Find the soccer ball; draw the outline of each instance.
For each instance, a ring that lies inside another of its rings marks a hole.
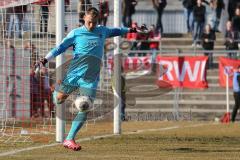
[[[93,105],[93,104],[91,100],[88,96],[79,96],[81,97],[77,97],[75,101],[75,104],[76,108],[80,111],[86,111],[90,109]]]

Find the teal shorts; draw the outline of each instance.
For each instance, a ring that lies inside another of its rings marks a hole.
[[[75,86],[68,84],[61,83],[58,89],[55,90],[57,91],[68,95],[73,94],[75,94],[79,96],[87,96],[91,98],[91,99],[95,99],[96,95],[96,89],[94,88],[87,88],[83,87]]]
[[[70,61],[71,62],[66,64],[68,65],[61,65],[63,66],[62,70],[64,70],[65,74],[65,76],[61,83],[59,87],[59,88],[55,90],[58,91],[68,95],[73,93],[74,94],[83,96],[87,96],[93,99],[95,98],[96,94],[96,92],[99,80],[100,67],[101,63],[101,59],[98,58],[94,56],[85,55],[87,56],[76,57]],[[66,70],[67,68],[67,72],[65,72]]]

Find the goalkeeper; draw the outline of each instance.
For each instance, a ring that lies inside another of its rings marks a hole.
[[[96,91],[99,79],[99,77],[101,62],[104,51],[104,43],[106,38],[118,36],[126,34],[128,32],[136,32],[136,28],[108,28],[104,26],[97,25],[99,14],[98,10],[94,7],[90,7],[86,12],[84,19],[84,25],[79,28],[73,30],[65,37],[61,43],[50,51],[45,57],[46,58],[40,60],[40,63],[44,66],[48,61],[64,52],[68,48],[73,45],[73,58],[68,69],[67,73],[61,83],[58,90],[55,90],[53,94],[55,104],[59,104],[63,103],[68,96],[74,91],[77,91],[78,95],[75,101],[75,106],[79,111],[75,118],[72,122],[71,128],[66,138],[63,143],[64,147],[74,150],[80,150],[82,147],[75,143],[74,139],[77,133],[85,122],[87,118],[87,113],[96,95]]]

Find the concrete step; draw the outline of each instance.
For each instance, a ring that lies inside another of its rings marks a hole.
[[[202,103],[202,101],[206,101],[213,100],[217,101],[222,100],[226,101],[226,94],[221,94],[223,95],[217,94],[219,95],[213,94],[208,94],[206,95],[202,93],[196,94],[184,94],[184,92],[180,92],[178,96],[178,99],[183,101],[192,100],[196,100]],[[127,92],[126,95],[128,97],[127,100],[134,99],[134,98],[138,98],[142,97],[143,100],[153,100],[151,101],[158,100],[174,100],[176,96],[175,95],[173,92],[164,94],[155,93],[151,94],[146,93],[140,94],[131,93]],[[229,93],[229,99],[234,102],[233,93]]]
[[[178,103],[179,105],[190,106],[200,106],[204,107],[215,106],[221,107],[219,106],[226,106],[226,101],[224,100],[212,100],[202,101],[189,99],[187,100],[179,100]],[[170,100],[152,100],[140,99],[136,99],[136,105],[140,106],[141,104],[142,106],[147,105],[152,107],[154,106],[158,106],[173,105],[174,101]],[[234,101],[232,100],[228,102],[230,105],[234,105]]]
[[[186,45],[184,46],[192,45],[193,42],[192,39],[188,38],[190,39],[183,38],[181,39],[169,39],[165,40],[167,39],[162,39],[160,43],[162,46],[169,46],[173,45],[178,46],[182,46]],[[224,46],[225,48],[224,43],[225,41],[223,39],[221,40],[218,39],[216,42],[215,40],[214,47],[219,48],[217,47],[215,46]]]
[[[127,91],[133,91],[138,92],[140,91],[145,92],[149,90],[156,90],[156,92],[161,90],[163,88],[156,89],[159,87],[155,85],[151,85],[155,83],[146,83],[142,84],[141,82],[137,82],[134,84],[128,84],[126,85]],[[183,89],[183,91],[188,90],[196,91],[199,90],[199,92],[208,91],[214,92],[219,91],[225,91],[225,88],[221,87],[220,86],[218,83],[208,83],[208,88],[202,89]],[[103,83],[105,84],[101,85],[102,87],[108,89],[106,88],[111,88],[112,86],[112,84],[110,83]],[[139,88],[144,87],[144,85],[147,85],[146,89],[144,90],[140,90],[138,91]],[[173,88],[169,88],[165,90],[168,91],[166,92],[173,90]],[[148,90],[147,88],[148,86],[149,88]]]
[[[189,49],[187,50],[192,49],[202,49],[202,47],[199,48],[195,47],[190,46],[193,44],[191,43],[187,44],[179,45],[174,44],[170,45],[171,44],[162,44],[161,48],[162,50],[177,49],[185,50]],[[223,45],[216,45],[215,44],[214,49],[219,50],[224,50],[225,48],[225,46]],[[193,55],[192,53],[191,55]]]
[[[131,113],[131,112],[133,113],[142,112],[146,113],[150,113],[165,112],[163,113],[170,112],[170,113],[174,112],[174,109],[173,108],[126,108],[126,112]],[[179,108],[178,112],[184,112],[201,113],[225,113],[226,111],[226,109],[205,109],[189,108]],[[231,109],[230,112],[232,111]]]

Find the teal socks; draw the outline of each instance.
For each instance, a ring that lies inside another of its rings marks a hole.
[[[67,137],[66,136],[66,140],[73,140],[75,137],[77,133],[81,128],[85,122],[87,118],[87,112],[78,112],[78,113],[72,123],[72,125]]]

